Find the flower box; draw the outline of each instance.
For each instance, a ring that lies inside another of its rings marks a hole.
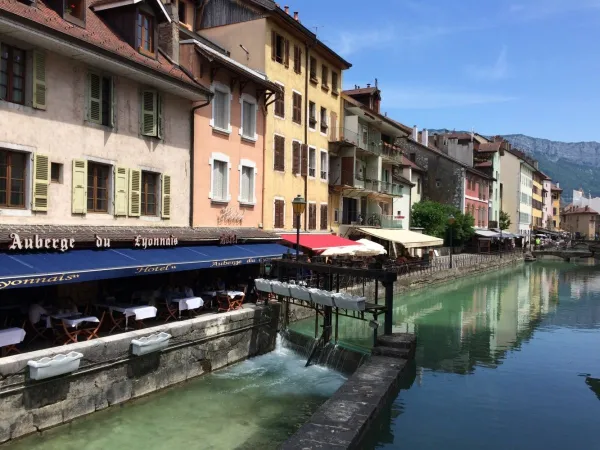
[[[279,295],[286,297],[290,297],[290,286],[286,283],[285,282],[273,281],[271,284],[273,293]]]
[[[319,304],[325,306],[334,306],[332,298],[332,293],[328,291],[321,290],[319,289],[313,288],[310,289],[311,299],[314,303]]]
[[[309,289],[303,286],[295,285],[290,285],[290,291],[291,297],[298,299],[307,301],[311,301],[311,294]]]
[[[351,310],[364,311],[366,306],[366,298],[364,297],[353,296],[348,294],[342,293],[334,293],[333,298],[335,305],[338,308],[347,309]]]
[[[270,293],[273,292],[272,289],[271,281],[270,280],[260,279],[255,279],[255,285],[257,290],[262,292],[266,292]]]
[[[40,380],[57,376],[73,372],[78,370],[83,353],[70,352],[67,354],[58,354],[52,357],[45,357],[37,361],[33,360],[28,361],[27,365],[29,366],[30,378],[34,380]]]
[[[132,353],[137,356],[146,354],[164,349],[168,346],[171,335],[167,333],[161,332],[160,333],[152,334],[148,336],[143,337],[139,339],[135,339],[131,341],[132,349]]]

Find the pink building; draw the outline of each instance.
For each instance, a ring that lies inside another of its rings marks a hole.
[[[488,228],[488,211],[490,198],[489,197],[490,185],[489,180],[481,176],[479,172],[467,169],[465,181],[465,185],[464,214],[470,214],[475,220],[474,226],[477,228]]]
[[[280,88],[267,80],[266,76],[229,58],[227,51],[198,36],[193,39],[182,35],[179,45],[180,65],[184,67],[202,84],[209,87],[214,96],[210,105],[200,106],[194,113],[194,135],[192,167],[194,189],[192,195],[193,215],[192,226],[197,227],[215,227],[220,226],[261,228],[263,221],[263,204],[264,136],[266,103],[272,102]]]

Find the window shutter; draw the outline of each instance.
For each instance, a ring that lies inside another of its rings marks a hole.
[[[88,87],[87,91],[88,97],[88,103],[87,107],[88,111],[88,121],[100,124],[102,121],[102,78],[98,74],[92,73],[88,73]]]
[[[141,134],[148,136],[156,136],[157,132],[156,119],[157,114],[156,107],[156,91],[142,91],[141,96],[141,109],[142,113],[141,122]]]
[[[157,120],[157,136],[159,139],[163,139],[163,135],[164,131],[163,126],[163,99],[161,94],[157,92],[156,96],[156,100]]]
[[[87,160],[82,160],[74,159],[72,165],[72,213],[77,214],[85,214],[87,210]]]
[[[114,172],[115,187],[114,210],[114,216],[126,216],[128,212],[128,193],[129,181],[128,177],[129,173],[128,169],[123,167],[115,167]]]
[[[286,68],[289,68],[289,55],[290,57],[289,45],[290,43],[288,39],[285,39],[284,58],[284,64]]]
[[[274,143],[274,169],[276,170],[285,171],[285,138],[281,136],[275,136]]]
[[[142,180],[141,171],[134,169],[130,169],[129,182],[129,216],[133,216],[138,217],[141,215],[141,190]]]
[[[111,76],[110,82],[110,86],[111,90],[110,93],[111,97],[110,101],[111,106],[111,110],[109,115],[110,125],[112,128],[116,128],[117,122],[117,100],[115,91],[116,89],[115,82],[115,78]]]
[[[328,205],[321,205],[320,210],[320,229],[323,230],[327,230],[328,226]]]
[[[48,192],[50,181],[50,164],[48,156],[37,153],[33,155],[34,166],[33,171],[33,186],[32,211],[48,211],[48,203],[49,197]]]
[[[46,86],[46,56],[42,51],[35,50],[33,53],[33,74],[32,78],[33,82],[33,101],[32,106],[37,109],[46,110],[46,95],[47,91]]]
[[[251,182],[253,168],[242,166],[242,176],[241,197],[243,201],[250,202],[252,201]]]
[[[292,145],[293,145],[293,168],[292,170],[293,174],[300,174],[301,154],[301,144],[298,142],[294,141]]]
[[[162,199],[161,216],[166,219],[170,218],[171,214],[171,176],[162,174],[162,179],[162,191],[161,189]]]
[[[302,144],[301,149],[301,175],[303,176],[307,176],[308,172],[308,147],[306,144]]]
[[[276,52],[277,40],[277,36],[275,31],[273,31],[271,32],[272,36],[271,43],[272,56],[272,60],[275,61],[276,59]]]

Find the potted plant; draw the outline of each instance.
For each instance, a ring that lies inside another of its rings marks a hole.
[[[67,354],[58,354],[52,357],[45,357],[37,361],[33,360],[28,361],[27,365],[29,366],[30,378],[34,380],[40,380],[76,371],[79,367],[81,358],[83,357],[83,353],[74,352],[70,352]]]

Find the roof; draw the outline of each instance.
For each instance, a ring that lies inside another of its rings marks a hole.
[[[493,165],[492,161],[486,161],[484,162],[477,163],[476,162],[475,167],[480,168],[485,168],[492,167]]]
[[[426,172],[426,170],[404,156],[402,156],[402,165],[406,166],[410,166],[413,170],[421,171],[422,172]]]
[[[102,4],[102,0],[88,0],[89,8],[86,12],[85,28],[76,26],[65,20],[43,0],[37,0],[36,6],[30,6],[15,0],[0,0],[0,21],[13,21],[31,28],[35,31],[41,30],[53,36],[57,36],[70,41],[79,46],[106,54],[112,58],[119,59],[121,63],[141,69],[149,69],[153,72],[194,89],[205,94],[210,92],[207,88],[201,85],[187,75],[178,65],[174,64],[158,51],[157,60],[143,55],[126,42],[101,19],[91,8],[97,4]]]
[[[400,175],[392,175],[393,178],[399,181],[403,184],[405,184],[412,187],[413,186],[415,186],[415,183]]]
[[[380,91],[377,87],[368,87],[366,88],[360,88],[342,91],[343,94],[352,96],[353,95],[357,95],[372,94],[377,92]]]
[[[100,11],[105,10],[112,9],[133,4],[140,3],[145,0],[97,0],[91,8],[95,11]],[[166,20],[170,23],[171,19],[164,6],[160,0],[152,0],[155,1],[161,12]]]
[[[268,80],[268,77],[264,74],[248,67],[220,52],[208,45],[195,39],[190,39],[179,42],[182,44],[193,44],[204,54],[217,59],[222,63],[235,71],[244,73],[256,82],[268,87],[273,91],[277,92],[282,90],[280,86]]]
[[[331,234],[300,234],[300,246],[306,248],[316,251],[326,250],[327,248],[354,246],[359,245],[354,241]],[[291,243],[296,244],[297,240],[296,234],[282,234],[281,238],[286,241]]]
[[[491,142],[483,143],[479,144],[477,151],[482,152],[496,152],[500,151],[500,149],[502,142],[497,141],[499,142]]]
[[[477,175],[481,177],[481,178],[495,180],[495,178],[494,177],[487,174],[478,170],[475,168],[465,165],[464,166],[467,171]],[[458,162],[461,164],[463,163]]]
[[[366,234],[385,240],[402,244],[406,248],[419,248],[439,246],[443,246],[443,240],[439,238],[423,234],[408,230],[400,230],[372,228],[358,228],[358,230]]]
[[[553,191],[557,191],[561,192],[564,190],[554,184],[552,184],[551,189]]]
[[[391,126],[400,130],[408,134],[411,131],[406,131],[407,127],[383,115],[372,110],[367,106],[349,96],[344,93],[341,94],[342,99],[355,106],[358,107],[372,116],[374,116]]]
[[[581,207],[574,207],[572,206],[567,209],[566,207],[562,215],[583,214],[598,214],[594,209],[587,207],[589,206]]]

